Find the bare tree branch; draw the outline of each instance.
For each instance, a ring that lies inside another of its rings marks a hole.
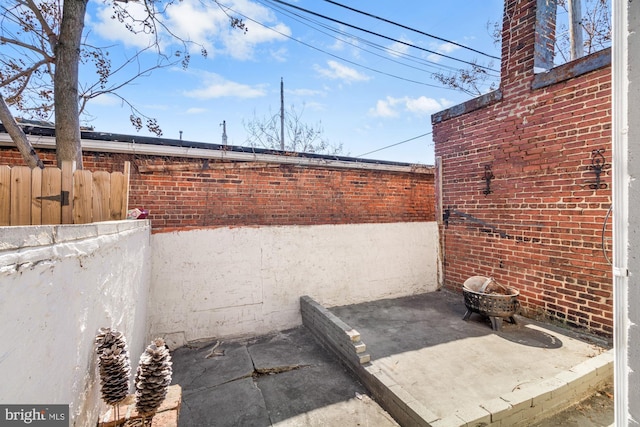
[[[26,76],[28,78],[30,74],[31,74],[37,69],[49,61],[45,59],[39,61],[29,68],[24,70],[19,73],[0,82],[0,87],[5,86],[21,78]]]
[[[44,164],[35,151],[22,129],[17,125],[3,97],[0,94],[0,120],[16,145],[29,167],[33,168],[37,167],[44,168]]]
[[[30,44],[23,42],[19,40],[7,38],[3,36],[0,36],[0,42],[4,43],[11,44],[25,48],[33,51],[45,57],[49,61],[53,59],[48,53]]]
[[[42,14],[38,6],[33,0],[26,0],[26,5],[35,15],[43,30],[46,35],[51,48],[53,52],[58,42],[58,36],[55,34]]]
[[[285,131],[287,135],[285,143],[285,150],[295,152],[318,153],[335,155],[342,154],[342,144],[336,145],[332,144],[323,136],[324,131],[320,122],[310,125],[302,121],[302,112],[298,112],[292,105],[285,113]],[[280,139],[280,125],[279,114],[272,114],[268,117],[258,118],[254,112],[253,119],[242,122],[248,134],[247,143],[252,147],[259,147],[279,150],[281,146]]]

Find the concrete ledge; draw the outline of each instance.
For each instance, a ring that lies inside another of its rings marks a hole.
[[[531,89],[539,89],[556,84],[601,68],[611,65],[611,48],[607,48],[551,69],[545,72],[535,74]]]
[[[503,94],[500,88],[465,102],[436,113],[431,116],[431,121],[433,125],[471,112],[498,102],[502,100]]]
[[[95,223],[81,224],[49,225],[25,226],[12,226],[0,227],[4,237],[0,243],[0,252],[8,252],[74,242],[87,239],[111,235],[118,235],[127,232],[150,228],[150,220],[122,220],[118,221],[108,221]]]
[[[182,398],[182,390],[180,385],[172,385],[169,388],[165,399],[153,419],[153,426],[160,427],[177,427]],[[113,407],[110,407],[103,412],[100,417],[97,426],[104,427],[125,426],[130,421],[142,419],[135,408],[135,395],[132,394],[127,397],[124,402],[119,405],[117,409],[118,418],[116,420],[116,414]]]

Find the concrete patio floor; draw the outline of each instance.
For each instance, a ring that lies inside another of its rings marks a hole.
[[[224,350],[224,355],[210,355],[214,342],[193,344],[174,350],[174,382],[183,386],[183,403],[179,420],[179,426],[391,426],[397,424],[382,407],[395,411],[401,407],[418,417],[408,421],[405,415],[393,414],[404,425],[458,426],[485,425],[495,426],[526,425],[542,419],[546,411],[556,412],[590,395],[600,386],[612,380],[612,352],[595,340],[573,334],[568,331],[519,317],[516,325],[505,323],[501,331],[492,331],[488,320],[474,313],[468,321],[462,321],[465,310],[462,296],[443,291],[408,297],[333,308],[328,310],[359,332],[371,358],[371,363],[347,370],[336,356],[321,346],[307,328],[301,327],[262,337],[224,342],[215,350]],[[370,384],[373,379],[383,385],[382,389],[368,391],[362,384]]]
[[[370,398],[366,390],[346,367],[339,363],[334,356],[318,344],[311,333],[303,327],[255,338],[222,342],[216,350],[225,354],[207,357],[216,343],[210,342],[193,344],[179,348],[172,353],[174,371],[173,382],[183,387],[182,405],[177,425],[187,427],[220,426],[268,426],[291,427],[322,426],[397,426],[396,422],[375,402]]]

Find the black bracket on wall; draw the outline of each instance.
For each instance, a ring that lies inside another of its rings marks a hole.
[[[592,150],[591,166],[588,167],[595,173],[596,178],[595,183],[589,184],[589,188],[596,190],[600,188],[605,188],[607,187],[606,183],[601,183],[600,177],[602,172],[605,167],[605,159],[602,153],[606,150],[604,149],[599,149],[595,150]]]
[[[443,221],[445,225],[445,229],[448,228],[449,219],[451,214],[451,210],[450,207],[448,207],[444,210],[443,217]]]
[[[490,187],[491,180],[495,178],[495,177],[492,172],[491,165],[485,165],[484,168],[484,174],[483,179],[484,179],[486,183],[486,189],[482,192],[486,195],[493,193]]]

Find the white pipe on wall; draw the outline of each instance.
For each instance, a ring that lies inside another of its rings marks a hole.
[[[612,112],[613,120],[612,126],[613,146],[613,231],[614,237],[613,258],[614,338],[615,426],[629,426],[629,390],[628,347],[629,343],[628,272],[629,183],[628,164],[628,94],[629,84],[628,61],[628,2],[614,2],[613,6],[612,80],[613,86]]]

